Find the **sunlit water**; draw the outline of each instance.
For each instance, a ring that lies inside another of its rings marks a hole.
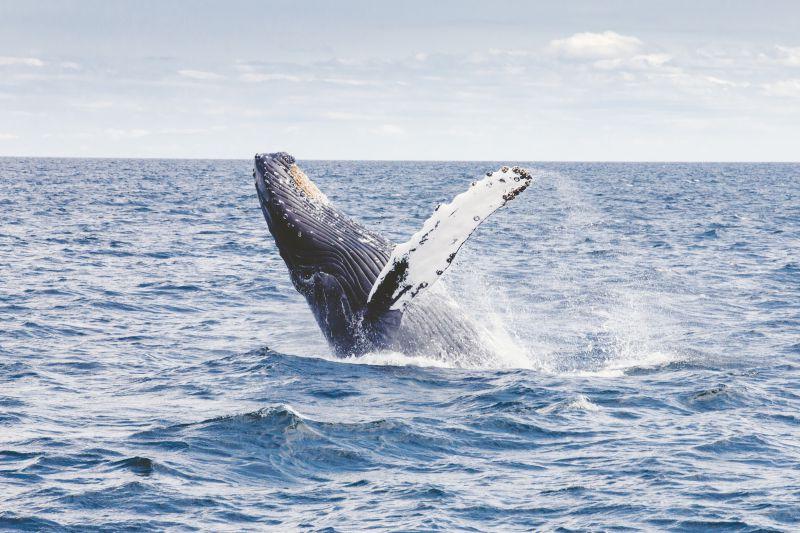
[[[469,318],[481,324],[498,355],[491,360],[410,358],[383,352],[341,362],[332,357],[302,297],[292,287],[259,210],[248,161],[181,161],[0,159],[0,528],[39,530],[188,530],[295,529],[498,530],[555,529],[796,530],[800,525],[800,165],[530,163],[537,180],[526,192],[478,229],[445,276],[447,289]],[[497,163],[308,162],[303,165],[329,197],[345,211],[399,243],[416,231],[438,202],[448,200]]]

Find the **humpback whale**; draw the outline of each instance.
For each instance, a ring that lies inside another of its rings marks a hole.
[[[326,339],[336,355],[346,357],[379,350],[397,351],[410,355],[441,357],[451,354],[486,353],[475,324],[460,316],[436,282],[452,262],[463,243],[486,218],[526,189],[533,179],[526,169],[505,166],[471,183],[470,187],[447,204],[439,205],[420,230],[405,243],[396,245],[377,233],[366,228],[338,210],[300,168],[292,156],[284,152],[256,154],[253,175],[262,212],[295,288],[305,297]],[[428,291],[429,297],[419,298]]]

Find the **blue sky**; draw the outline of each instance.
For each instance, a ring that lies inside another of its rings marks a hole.
[[[754,1],[655,2],[639,1],[536,2],[406,1],[271,2],[0,0],[0,155],[134,157],[199,157],[248,158],[257,151],[288,150],[301,158],[483,160],[713,160],[798,161],[800,141],[800,2]]]

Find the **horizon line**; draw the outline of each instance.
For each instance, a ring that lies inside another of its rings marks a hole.
[[[795,161],[783,160],[683,160],[679,159],[669,160],[662,160],[580,159],[547,160],[506,158],[502,159],[371,159],[296,157],[296,160],[322,162],[328,161],[351,162],[409,162],[432,163],[500,163],[507,161],[533,163],[658,163],[729,164],[800,164],[800,160]],[[182,157],[126,156],[74,156],[52,155],[0,155],[0,159],[72,159],[95,160],[166,160],[225,161],[244,161],[254,158],[226,157]]]

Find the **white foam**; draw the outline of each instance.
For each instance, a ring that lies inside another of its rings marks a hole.
[[[454,368],[453,364],[446,360],[432,358],[421,356],[410,356],[401,352],[391,351],[378,351],[374,352],[370,352],[361,356],[353,356],[341,359],[335,359],[335,361],[351,364],[366,365],[389,366],[416,366],[421,367]]]

